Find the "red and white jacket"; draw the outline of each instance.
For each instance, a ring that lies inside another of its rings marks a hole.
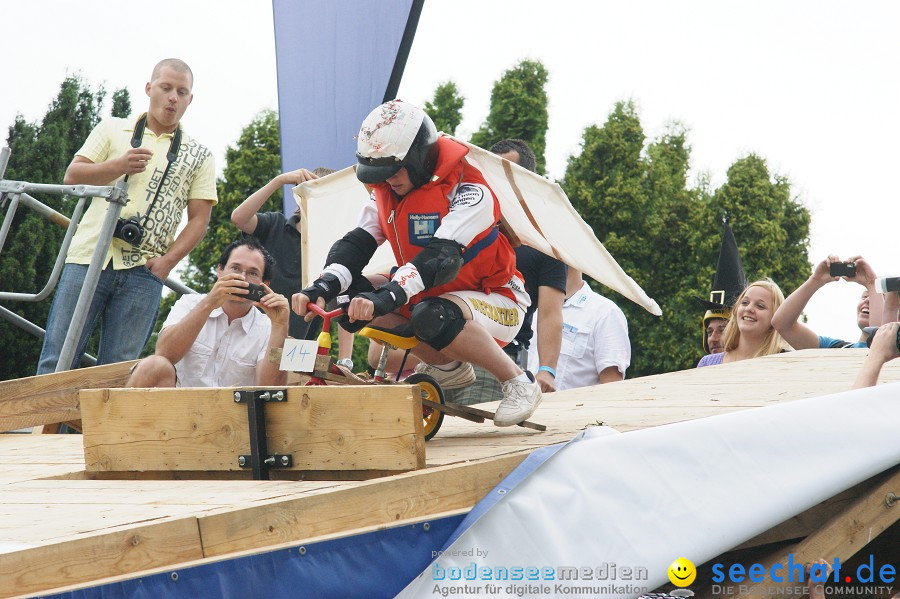
[[[487,185],[480,171],[465,160],[468,148],[453,140],[443,137],[438,140],[439,153],[438,162],[432,180],[399,199],[387,183],[376,184],[369,202],[363,210],[358,226],[370,233],[379,245],[386,240],[390,242],[399,267],[391,278],[402,286],[413,303],[451,291],[470,290],[501,294],[527,307],[528,303],[521,276],[516,269],[515,254],[506,237],[499,233],[500,207],[494,193]],[[456,278],[447,284],[426,290],[417,269],[410,261],[425,247],[433,237],[455,241],[466,248],[463,255],[465,262]]]

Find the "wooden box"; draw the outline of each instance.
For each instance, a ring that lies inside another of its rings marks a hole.
[[[176,473],[176,478],[251,478],[247,457],[252,453],[247,403],[235,403],[235,389],[181,388],[175,389],[113,389],[81,390],[79,396],[83,424],[85,461],[87,473],[155,473],[160,477],[168,477],[163,473]],[[278,464],[270,472],[272,478],[310,478],[361,479],[424,468],[425,461],[421,402],[408,385],[336,386],[286,387],[286,401],[264,402],[267,454],[291,457],[293,464],[287,467]]]

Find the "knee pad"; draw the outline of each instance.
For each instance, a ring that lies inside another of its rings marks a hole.
[[[415,336],[421,341],[440,351],[449,345],[458,335],[465,325],[465,319],[460,307],[452,301],[442,298],[426,298],[414,307],[411,314],[411,323]]]

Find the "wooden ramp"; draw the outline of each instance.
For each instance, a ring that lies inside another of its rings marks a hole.
[[[469,509],[535,448],[567,441],[587,426],[610,426],[622,432],[849,390],[867,350],[809,350],[721,366],[673,373],[548,395],[533,419],[547,425],[546,433],[520,428],[499,428],[448,417],[436,438],[426,444],[426,468],[366,481],[96,480],[86,469],[80,435],[0,434],[0,596],[37,593],[74,585],[88,586],[106,578],[124,576],[293,543]],[[739,549],[807,537],[807,545],[855,552],[895,522],[900,512],[879,510],[886,489],[896,489],[897,473],[858,486],[785,523]],[[20,417],[0,396],[0,417],[22,423],[46,423],[53,420],[21,398],[17,408],[29,417]],[[868,540],[841,528],[841,517],[868,524]],[[889,364],[882,373],[882,382],[900,381],[900,364]],[[59,414],[66,420],[79,416],[69,404]]]

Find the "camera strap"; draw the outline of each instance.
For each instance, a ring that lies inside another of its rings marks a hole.
[[[182,137],[182,130],[179,124],[174,132],[167,155],[167,164],[164,170],[163,175],[151,202],[140,225],[143,230],[146,226],[147,220],[152,212],[153,208],[159,197],[161,190],[172,164],[177,158],[181,143]],[[131,143],[132,148],[137,148],[141,146],[143,137],[147,122],[147,113],[143,113],[139,118],[135,125]],[[127,182],[128,176],[123,179]]]

